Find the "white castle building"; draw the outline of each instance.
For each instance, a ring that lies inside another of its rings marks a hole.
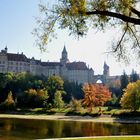
[[[20,53],[8,53],[8,49],[7,47],[3,50],[1,50],[0,55],[0,73],[5,73],[10,72],[17,73],[24,72],[28,72],[35,75],[43,75],[48,77],[52,75],[56,75],[61,76],[64,80],[68,80],[73,82],[82,83],[89,82],[93,82],[98,79],[101,78],[103,79],[103,76],[95,76],[92,68],[88,68],[85,62],[70,62],[68,58],[68,55],[65,46],[62,52],[62,56],[61,57],[60,62],[41,62],[41,60],[37,60],[32,57],[31,59],[26,57],[23,53],[19,54]],[[106,74],[109,74],[109,66],[108,68],[106,64],[105,66],[107,70],[108,71],[104,70],[105,75]]]

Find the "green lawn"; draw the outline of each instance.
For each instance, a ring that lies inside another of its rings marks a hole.
[[[136,137],[138,136],[134,137],[136,136],[132,137],[109,137],[95,138],[67,138],[62,140],[140,140],[140,137]]]

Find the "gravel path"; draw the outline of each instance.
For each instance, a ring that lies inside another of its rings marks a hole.
[[[58,120],[73,121],[77,121],[92,122],[113,122],[128,123],[140,123],[140,119],[135,118],[131,119],[132,118],[126,119],[122,119],[116,118],[106,115],[104,115],[99,117],[83,116],[73,116],[57,115],[24,115],[8,114],[0,114],[0,118],[10,118],[25,119],[32,119],[47,120]]]

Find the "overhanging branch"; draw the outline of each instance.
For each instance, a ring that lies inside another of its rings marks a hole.
[[[108,11],[104,11],[97,10],[93,11],[88,11],[84,14],[89,15],[100,15],[113,17],[119,19],[120,19],[125,22],[132,23],[138,25],[140,25],[140,18],[135,18],[131,17],[118,13]]]
[[[131,7],[131,9],[130,7],[131,11],[139,17],[140,17],[140,11],[136,10],[135,8]]]

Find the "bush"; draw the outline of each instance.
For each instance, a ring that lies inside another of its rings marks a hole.
[[[112,114],[112,116],[117,117],[124,118],[128,118],[131,117],[129,118],[134,117],[140,117],[140,112],[134,112],[126,111],[122,111],[124,112],[116,113]]]
[[[73,112],[74,111],[75,112],[80,111],[81,107],[82,107],[81,104],[81,100],[79,100],[72,98],[71,103],[70,101],[70,106]]]

